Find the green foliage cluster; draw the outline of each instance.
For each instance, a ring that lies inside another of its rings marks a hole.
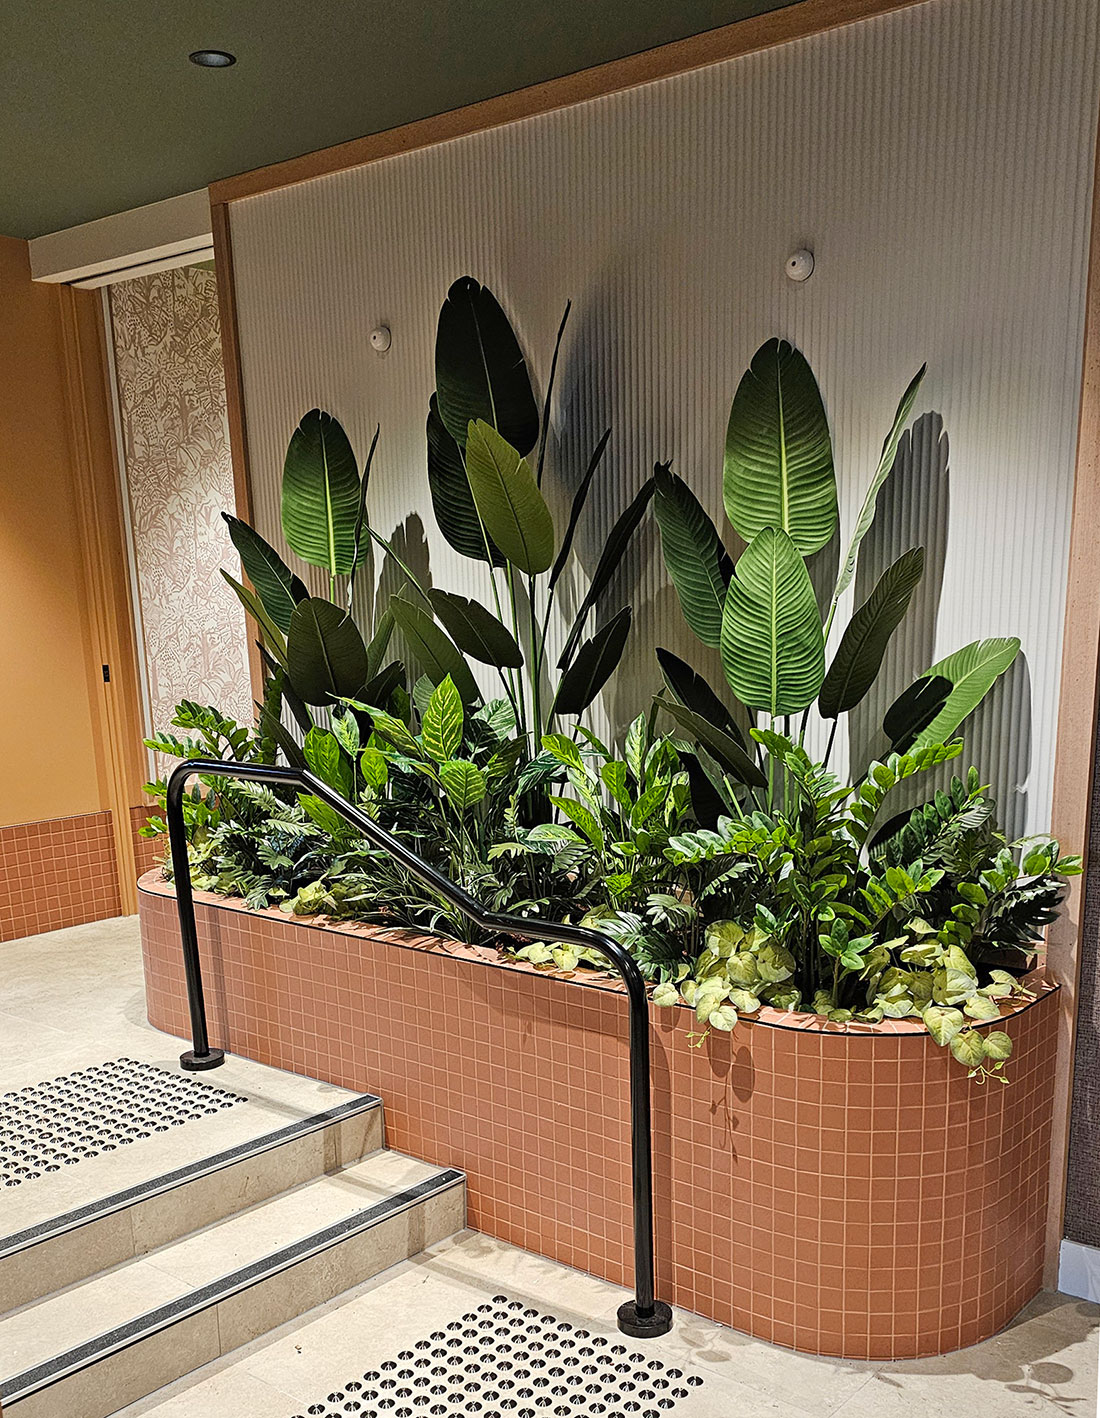
[[[440,313],[426,431],[428,483],[439,532],[484,581],[483,601],[426,583],[371,524],[367,500],[378,430],[362,467],[340,422],[319,408],[304,416],[286,451],[281,529],[302,576],[250,525],[226,516],[248,584],[225,575],[257,627],[265,680],[253,727],[187,700],[150,746],[168,756],[304,766],[494,911],[591,925],[627,944],[654,987],[654,1001],[694,1009],[699,1041],[765,1006],[813,1011],[838,1024],[916,1018],[979,1080],[999,1075],[1011,1042],[993,1023],[1026,993],[1021,981],[1079,863],[1046,838],[1007,844],[975,768],[934,790],[919,807],[889,815],[890,794],[960,755],[957,731],[1019,652],[1015,638],[976,641],[933,664],[885,712],[879,756],[842,783],[829,767],[839,720],[867,697],[924,572],[924,550],[914,546],[890,566],[833,644],[832,630],[925,373],[921,369],[901,398],[822,613],[814,584],[839,525],[829,421],[809,363],[788,343],[771,339],[756,353],[733,398],[725,446],[723,505],[744,547],[736,561],[696,495],[662,462],[610,527],[590,578],[582,574],[573,548],[612,435],[607,430],[592,449],[563,521],[543,490],[551,465],[555,375],[570,308],[561,322],[540,407],[518,338],[494,294],[468,276],[453,284]],[[204,776],[187,797],[186,819],[195,885],[289,911],[410,925],[467,939],[470,925],[314,796]],[[622,662],[633,611],[613,601],[620,561],[653,506],[666,565],[689,627],[722,661],[721,690],[668,648],[655,652],[665,688],[631,723],[620,748],[596,735],[584,717]],[[355,585],[375,546],[387,553],[405,581],[364,625],[354,618]],[[572,948],[497,942],[538,967],[574,970],[603,963]],[[566,585],[576,610],[559,625]]]

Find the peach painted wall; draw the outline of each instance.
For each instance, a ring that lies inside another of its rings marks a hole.
[[[94,731],[93,680],[83,596],[83,575],[66,395],[59,288],[31,283],[26,242],[0,237],[0,651],[0,754],[5,769],[0,777],[0,825],[97,812],[107,804]]]

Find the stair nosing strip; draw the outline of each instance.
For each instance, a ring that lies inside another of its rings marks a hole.
[[[276,1130],[245,1141],[222,1151],[134,1185],[0,1239],[0,1261],[46,1240],[50,1240],[137,1203],[165,1193],[223,1169],[362,1113],[382,1107],[381,1097],[363,1094],[337,1107],[296,1120]]]
[[[446,1168],[333,1224],[195,1289],[27,1370],[0,1381],[0,1399],[9,1407],[79,1372],[248,1289],[434,1197],[464,1183],[466,1174],[452,1168]]]

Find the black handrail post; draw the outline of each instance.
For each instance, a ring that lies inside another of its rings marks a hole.
[[[202,1071],[216,1068],[224,1063],[224,1051],[211,1048],[209,1044],[193,896],[182,798],[192,769],[185,762],[174,770],[168,781],[166,797],[166,820],[168,828],[192,1032],[193,1049],[180,1055],[181,1068],[190,1071]]]
[[[209,1047],[182,799],[188,778],[200,773],[304,790],[324,801],[360,831],[362,835],[481,928],[489,932],[554,943],[570,942],[601,953],[621,976],[626,989],[629,1011],[629,1075],[635,1298],[619,1307],[617,1317],[620,1330],[633,1338],[653,1338],[668,1333],[672,1325],[672,1307],[655,1298],[649,1004],[644,980],[633,957],[620,943],[588,927],[494,914],[410,850],[405,844],[307,770],[279,766],[196,759],[179,764],[168,780],[166,809],[194,1047],[180,1057],[181,1067],[192,1070],[213,1068],[225,1061],[223,1052]]]

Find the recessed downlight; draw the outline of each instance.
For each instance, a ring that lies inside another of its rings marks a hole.
[[[226,51],[211,49],[201,49],[190,53],[189,58],[190,62],[200,67],[213,68],[225,68],[236,64],[236,56]]]

